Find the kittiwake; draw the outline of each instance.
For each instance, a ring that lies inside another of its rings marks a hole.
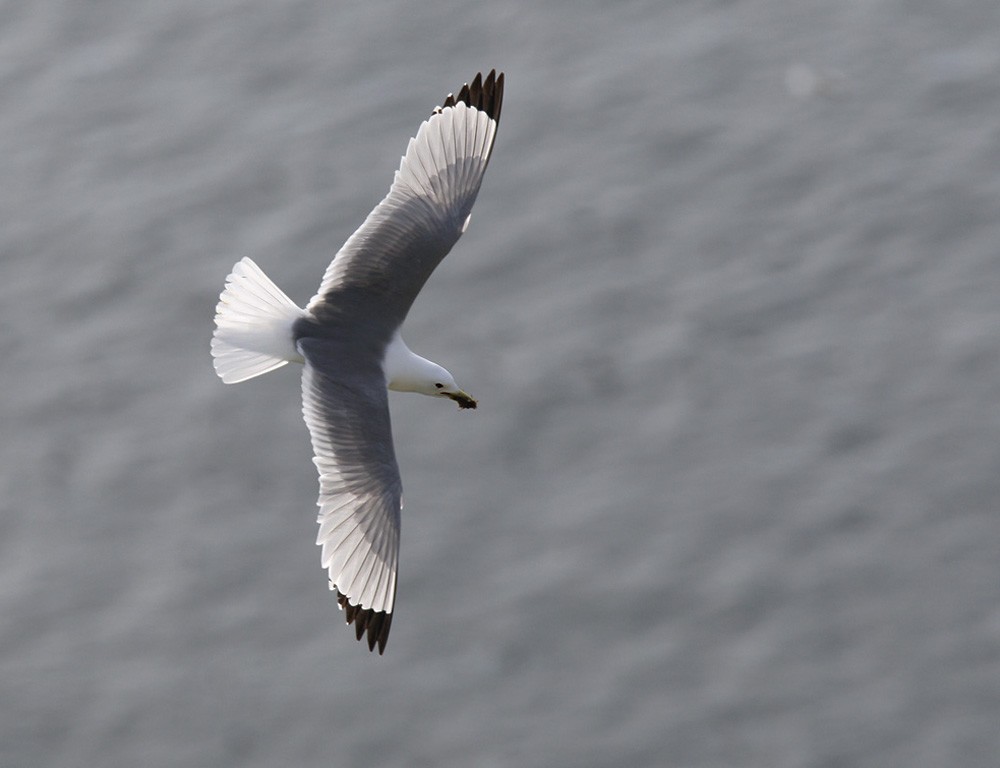
[[[492,151],[502,103],[505,76],[492,70],[485,79],[480,74],[437,107],[410,140],[389,192],[335,256],[324,275],[317,293],[302,310],[247,257],[233,267],[217,305],[211,349],[217,374],[226,384],[244,381],[293,362],[302,364],[303,415],[310,434],[320,484],[317,544],[322,547],[321,561],[348,623],[354,623],[358,641],[367,633],[368,649],[384,652],[391,624],[396,593],[402,487],[391,435],[387,389],[451,398],[462,408],[476,408],[476,401],[460,388],[448,370],[410,351],[399,331],[421,287],[466,229]]]

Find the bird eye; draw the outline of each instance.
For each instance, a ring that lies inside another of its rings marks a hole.
[[[442,383],[435,383],[435,387],[438,389],[442,389],[444,388],[444,384]]]

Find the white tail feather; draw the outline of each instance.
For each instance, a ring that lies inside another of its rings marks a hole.
[[[211,347],[216,372],[225,383],[237,383],[260,375],[291,362],[304,362],[294,343],[292,327],[295,321],[308,314],[293,302],[263,272],[250,258],[244,258],[235,265],[227,280],[216,309],[215,324]]]

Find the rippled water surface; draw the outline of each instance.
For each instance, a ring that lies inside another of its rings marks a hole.
[[[706,1],[590,3],[330,2],[51,2],[0,5],[0,735],[3,766],[822,766],[995,767],[1000,745],[1000,11],[995,3]],[[410,346],[447,366],[481,404],[472,414],[424,397],[392,396],[394,425],[406,496],[398,609],[386,656],[371,655],[342,624],[314,546],[316,481],[293,368],[232,388],[215,378],[208,350],[214,306],[232,262],[249,255],[300,303],[312,295],[331,256],[385,192],[409,135],[447,92],[491,66],[508,73],[498,145],[468,233],[422,293],[407,324]]]

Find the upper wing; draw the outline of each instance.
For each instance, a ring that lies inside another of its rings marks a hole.
[[[465,84],[457,96],[449,95],[411,139],[389,192],[337,254],[326,271],[318,292],[307,305],[307,310],[322,316],[322,305],[330,293],[349,289],[377,295],[386,319],[400,325],[423,284],[465,230],[491,154],[502,103],[504,76],[491,71],[484,81],[479,73],[471,85]]]
[[[322,566],[328,569],[331,589],[336,589],[340,606],[345,610],[347,623],[355,623],[359,641],[366,631],[369,648],[383,653],[390,629],[396,587],[402,489],[392,442],[386,387],[380,368],[351,367],[345,374],[341,365],[335,371],[322,341],[301,338],[298,344],[305,360],[302,384],[304,418],[309,430],[320,481],[318,542],[322,547]]]

